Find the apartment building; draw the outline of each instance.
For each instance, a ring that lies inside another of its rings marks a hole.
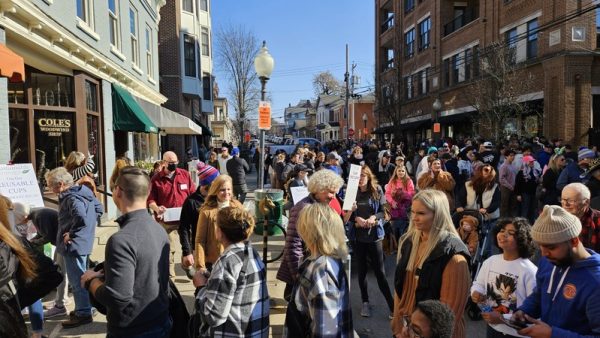
[[[296,105],[292,106],[291,103],[284,109],[284,119],[286,126],[286,134],[291,135],[294,137],[307,137],[312,136],[310,130],[311,126],[314,126],[314,122],[311,123],[311,117],[314,117],[316,111],[315,104],[309,100],[300,100]],[[314,136],[314,128],[312,128],[313,134]]]
[[[375,4],[376,16],[376,70],[378,131],[390,137],[392,133],[411,143],[435,136],[458,138],[479,135],[504,137],[511,134],[526,136],[542,135],[560,138],[575,145],[593,143],[598,144],[598,132],[600,125],[600,77],[594,75],[600,72],[599,46],[597,36],[600,24],[595,1],[529,0],[469,0],[465,1],[423,0],[377,0]],[[521,85],[512,98],[522,109],[506,116],[501,125],[496,124],[497,134],[482,122],[483,114],[473,102],[473,93],[477,93],[492,68],[490,58],[494,55],[507,55],[506,62],[511,65]]]
[[[70,152],[76,150],[93,156],[97,166],[100,189],[107,190],[105,184],[112,171],[117,156],[127,156],[134,160],[154,161],[160,157],[158,131],[164,128],[156,118],[152,119],[145,110],[150,110],[159,116],[169,116],[170,112],[161,110],[160,105],[168,99],[160,93],[158,82],[158,34],[159,12],[165,1],[159,0],[1,0],[0,5],[0,68],[2,72],[11,67],[18,70],[0,80],[0,163],[32,163],[41,183],[45,170],[61,166]],[[103,195],[102,200],[109,216],[114,215],[115,209],[111,199]]]
[[[235,132],[235,127],[228,114],[228,103],[227,98],[218,96],[218,94],[215,94],[214,99],[214,109],[215,113],[209,117],[212,134],[211,144],[215,147],[221,147],[224,141],[229,142],[233,142],[236,144],[240,144],[236,133]]]
[[[163,138],[164,148],[175,151],[181,158],[190,150],[196,157],[200,143],[209,146],[212,133],[209,127],[209,116],[214,113],[212,62],[211,4],[210,0],[169,0],[160,10],[161,19],[159,27],[160,92],[168,98],[164,106],[190,119],[201,127],[201,135],[191,132],[186,135],[169,135]]]

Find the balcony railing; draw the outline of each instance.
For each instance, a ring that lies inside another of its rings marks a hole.
[[[479,7],[473,7],[465,10],[465,11],[462,15],[458,16],[448,23],[444,25],[444,37],[458,30],[479,17]]]
[[[392,14],[391,16],[387,18],[385,22],[381,25],[381,34],[393,28],[394,26],[394,17]]]

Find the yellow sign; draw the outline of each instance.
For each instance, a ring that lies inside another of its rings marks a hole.
[[[271,110],[270,103],[267,101],[261,101],[260,100],[259,105],[258,127],[260,129],[266,130],[270,130],[271,128]]]

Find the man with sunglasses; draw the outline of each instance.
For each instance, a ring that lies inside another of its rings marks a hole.
[[[579,237],[584,246],[597,252],[600,252],[600,211],[590,207],[590,203],[591,193],[588,187],[581,183],[571,183],[564,188],[561,194],[561,205],[566,211],[575,216],[581,221],[582,226],[582,230]]]
[[[174,263],[175,247],[177,240],[176,232],[179,227],[179,220],[166,222],[164,220],[164,215],[168,208],[180,208],[188,196],[192,194],[196,189],[195,185],[191,178],[190,174],[185,170],[177,167],[179,162],[176,154],[172,151],[168,151],[163,154],[163,160],[166,164],[165,168],[153,176],[150,183],[150,193],[147,200],[147,205],[155,215],[156,220],[163,226],[169,236],[171,251],[169,270],[171,278],[176,276]]]
[[[228,172],[226,166],[227,162],[233,157],[229,154],[229,148],[224,146],[221,149],[221,153],[217,158],[217,160],[219,164],[219,170],[221,175],[228,175]]]

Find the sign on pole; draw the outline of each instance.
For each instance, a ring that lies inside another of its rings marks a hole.
[[[22,163],[24,164],[4,165],[0,165],[0,194],[1,194],[9,198],[14,202],[19,202],[32,208],[44,207],[44,204],[38,183],[35,172],[31,163]]]
[[[270,130],[271,128],[271,111],[270,102],[266,101],[260,101],[259,103],[259,107],[258,128],[261,129],[266,130]]]

